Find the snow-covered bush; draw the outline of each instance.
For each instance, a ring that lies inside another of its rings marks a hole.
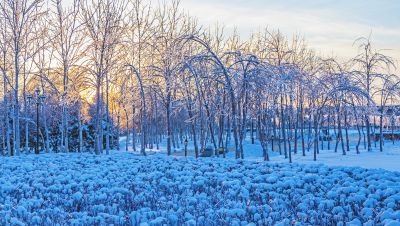
[[[24,156],[12,158],[0,158],[0,225],[166,225],[302,225],[306,224],[319,225],[359,225],[366,223],[373,225],[396,225],[400,220],[400,173],[378,170],[370,170],[359,168],[328,167],[321,165],[298,165],[270,164],[262,162],[239,162],[221,159],[203,159],[199,160],[156,156],[143,157],[128,153],[114,153],[109,156],[95,156],[88,154],[49,154],[37,156]]]

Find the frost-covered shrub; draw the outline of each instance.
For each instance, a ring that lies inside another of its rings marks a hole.
[[[238,225],[396,225],[400,220],[400,173],[390,172],[382,170],[368,170],[360,168],[328,167],[321,165],[275,164],[217,159],[203,159],[199,160],[156,156],[142,157],[127,153],[114,153],[109,156],[95,156],[87,154],[66,154],[31,156],[24,156],[12,158],[0,158],[0,225]]]

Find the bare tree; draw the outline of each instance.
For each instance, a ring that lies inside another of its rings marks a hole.
[[[51,32],[50,37],[53,48],[55,51],[54,57],[58,66],[62,69],[62,76],[61,103],[62,108],[61,141],[61,145],[62,151],[67,152],[69,151],[68,138],[68,111],[67,106],[68,98],[69,76],[71,67],[81,59],[81,52],[83,38],[81,30],[82,30],[82,22],[78,19],[80,7],[80,0],[74,0],[69,7],[64,6],[61,0],[52,0],[53,6],[49,20]]]
[[[127,42],[128,50],[127,59],[126,59],[134,77],[138,81],[140,88],[140,106],[141,142],[141,153],[145,155],[146,137],[148,131],[147,126],[145,87],[145,73],[144,75],[146,65],[149,56],[150,42],[154,35],[153,30],[154,17],[150,5],[145,4],[143,0],[131,0],[129,6],[133,7],[128,16],[130,22],[127,31]]]
[[[371,97],[371,99],[375,99],[374,98],[373,94],[377,88],[376,85],[376,81],[380,70],[384,70],[394,66],[393,59],[385,55],[380,51],[373,48],[370,37],[367,38],[363,37],[356,40],[354,44],[357,44],[359,52],[357,56],[352,59],[355,69],[353,72],[356,77],[358,77],[358,80],[365,90]],[[371,142],[370,115],[365,116],[366,123],[367,137],[367,146],[368,152],[372,150]],[[369,98],[366,103],[369,111],[372,111],[373,103],[372,104]]]
[[[102,94],[101,90],[103,85],[104,80],[106,80],[106,104],[105,108],[106,120],[106,152],[109,153],[109,127],[108,104],[109,72],[114,65],[112,60],[113,52],[119,42],[121,37],[123,17],[126,4],[124,0],[115,1],[109,0],[93,1],[89,2],[82,2],[81,4],[82,12],[81,13],[86,32],[88,39],[88,48],[91,53],[87,57],[93,76],[94,74],[96,92],[95,96],[96,102],[96,129],[95,150],[96,154],[102,153],[103,147],[103,136],[101,135],[103,130],[102,124],[103,106]]]
[[[7,30],[8,25],[5,15],[1,14],[0,26],[1,36],[0,40],[1,56],[1,61],[0,68],[2,73],[3,81],[3,106],[4,116],[3,120],[4,124],[4,134],[5,142],[2,142],[6,147],[2,149],[4,153],[5,149],[8,156],[12,155],[11,148],[11,131],[9,113],[9,106],[8,87],[11,86],[9,76],[6,74],[9,70],[9,64],[8,59],[10,48],[9,44],[11,41],[10,36],[7,35]],[[2,2],[2,10],[6,2]]]
[[[13,87],[14,95],[14,110],[13,119],[15,131],[14,144],[14,149],[12,153],[13,154],[19,155],[20,151],[20,113],[19,94],[19,90],[21,59],[23,51],[26,51],[22,48],[27,47],[26,42],[30,41],[29,36],[31,33],[29,29],[37,24],[35,24],[43,14],[41,8],[44,0],[4,0],[4,4],[1,4],[1,10],[7,24],[6,31],[10,37],[13,60],[14,76],[14,83]]]
[[[167,145],[167,154],[171,155],[171,139],[173,135],[172,126],[172,118],[173,110],[172,106],[174,89],[176,84],[174,84],[175,78],[180,69],[181,60],[183,59],[183,53],[182,45],[179,45],[179,40],[182,36],[196,34],[198,29],[196,24],[192,19],[181,12],[179,6],[179,1],[172,1],[171,5],[164,3],[156,12],[155,28],[157,27],[153,46],[155,62],[151,66],[153,75],[162,79],[163,81],[161,84],[155,83],[156,92],[162,100],[165,110],[166,115]]]

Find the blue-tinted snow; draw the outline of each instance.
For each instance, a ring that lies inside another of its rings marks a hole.
[[[143,157],[123,152],[114,152],[108,156],[96,156],[88,154],[53,154],[33,155],[9,158],[0,158],[0,225],[166,225],[302,225],[306,224],[317,225],[362,225],[398,225],[400,218],[400,173],[381,170],[345,167],[328,167],[323,165],[279,164],[269,164],[264,162],[227,160],[212,158],[200,160],[169,157],[158,155]]]

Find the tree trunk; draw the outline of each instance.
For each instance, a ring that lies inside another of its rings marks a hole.
[[[125,149],[128,153],[129,141],[129,115],[125,107],[124,110],[124,111],[126,119],[126,142]]]
[[[6,73],[7,72],[3,71],[3,88],[4,92],[3,96],[4,112],[5,110],[4,115],[5,129],[6,143],[7,155],[10,156],[12,155],[11,147],[10,134],[10,127],[9,110],[7,94],[7,84]],[[4,63],[5,65],[5,62]]]
[[[79,108],[78,113],[78,121],[79,137],[79,152],[83,152],[83,135],[82,120],[81,111]],[[119,146],[119,141],[118,144]]]
[[[171,127],[171,94],[168,88],[167,95],[166,111],[167,129],[167,154],[168,156],[171,155],[171,138],[172,134]]]
[[[315,161],[317,160],[318,144],[318,116],[316,115],[314,115],[314,120],[313,118],[314,122],[314,156],[313,160]]]
[[[301,129],[300,127],[301,133],[301,139],[302,151],[302,155],[305,156],[305,141],[304,130],[305,126],[304,117],[303,100],[303,97],[301,97],[300,110],[300,119]]]
[[[101,77],[97,76],[96,87],[96,124],[95,129],[96,127],[95,144],[95,154],[97,154],[97,155],[101,153],[102,140],[101,133],[101,128],[100,103],[100,78]]]
[[[14,154],[18,156],[20,153],[20,133],[19,112],[19,73],[20,75],[19,68],[19,55],[20,51],[19,46],[19,40],[17,40],[17,37],[14,37],[14,48],[15,46],[14,53],[14,66],[15,74],[14,101],[14,115],[13,119],[14,129],[14,150],[12,154]]]
[[[348,123],[349,125],[348,121],[347,110],[345,110],[344,113],[345,127],[346,143],[346,149],[348,153],[350,150],[349,138],[348,129],[349,126]]]
[[[383,152],[383,137],[384,139],[383,134],[383,110],[384,110],[382,106],[382,111],[380,115],[380,120],[379,124],[380,123],[379,127],[380,137],[379,142],[380,152]],[[393,137],[392,138],[393,140]]]
[[[255,120],[251,119],[251,144],[255,144],[254,131],[254,121]]]
[[[108,155],[110,151],[110,128],[109,111],[109,88],[108,71],[106,74],[106,104],[105,108],[106,112],[106,154]]]
[[[43,116],[45,117],[43,117],[45,133],[45,147],[46,153],[49,153],[50,151],[50,138],[48,126],[47,119],[47,107],[46,103],[43,103]]]
[[[287,148],[286,141],[285,122],[286,120],[284,112],[283,103],[284,105],[284,99],[282,94],[281,97],[281,101],[280,105],[281,115],[281,125],[283,144],[285,158],[288,158]]]
[[[116,134],[117,132],[117,139],[116,137],[117,141],[117,150],[120,151],[120,113],[118,109],[117,120],[117,126],[116,130],[117,128]]]
[[[371,151],[372,150],[371,143],[370,125],[369,117],[367,114],[366,116],[365,119],[366,117],[365,123],[366,121],[367,138],[367,147],[368,151]]]

